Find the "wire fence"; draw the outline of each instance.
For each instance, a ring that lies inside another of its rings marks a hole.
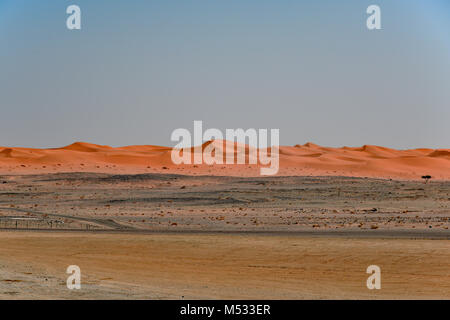
[[[27,219],[14,218],[10,218],[4,219],[0,219],[0,229],[28,229],[51,230],[94,230],[101,229],[97,226],[82,223],[75,221],[71,222],[56,220]]]

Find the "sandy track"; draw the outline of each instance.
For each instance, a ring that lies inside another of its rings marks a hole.
[[[0,232],[0,298],[64,298],[87,299],[95,298],[181,299],[237,298],[272,299],[322,299],[326,298],[349,299],[378,299],[383,298],[406,299],[427,298],[450,299],[450,241],[443,240],[311,238],[292,236],[209,234],[155,234],[151,235],[119,234]],[[82,273],[82,290],[70,291],[65,287],[66,267],[72,264],[80,266]],[[382,272],[382,290],[367,290],[365,269],[372,264],[380,265]]]

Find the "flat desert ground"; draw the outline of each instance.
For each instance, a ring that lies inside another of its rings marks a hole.
[[[437,150],[421,149],[401,151],[369,146],[336,150],[312,145],[282,148],[280,174],[272,177],[259,177],[255,167],[202,166],[174,167],[164,162],[169,150],[150,147],[129,147],[119,148],[82,144],[75,144],[65,148],[48,150],[0,148],[0,299],[315,299],[450,299],[450,162],[447,149]],[[82,290],[68,290],[66,269],[70,264],[81,267]],[[381,290],[369,290],[366,286],[368,265],[381,267]],[[429,173],[432,177],[427,183],[419,176]]]
[[[307,237],[296,235],[217,234],[107,234],[3,232],[1,236],[2,245],[0,251],[0,297],[6,299],[239,299],[450,299],[450,253],[448,241],[441,240],[361,238]],[[366,286],[366,267],[373,264],[380,266],[382,274],[381,290],[368,290]],[[67,290],[66,285],[66,267],[76,263],[81,269],[81,290]]]

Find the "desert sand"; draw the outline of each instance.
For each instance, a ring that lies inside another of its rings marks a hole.
[[[450,181],[402,181],[378,179],[342,177],[247,177],[192,176],[152,173],[135,175],[95,173],[58,173],[54,174],[0,176],[0,298],[7,299],[312,299],[432,299],[450,299],[450,215]],[[82,273],[82,290],[70,291],[65,287],[66,268],[73,264],[80,266]],[[366,288],[366,268],[374,263],[382,269],[382,289],[374,291]]]
[[[278,176],[260,177],[257,165],[172,165],[169,147],[137,146],[117,148],[76,142],[68,147],[53,149],[0,148],[0,299],[340,299],[450,299],[450,158],[448,149],[395,150],[372,146],[357,148],[326,148],[311,144],[280,148],[281,167]],[[66,288],[66,267],[76,264],[82,269],[82,290],[72,291]],[[382,273],[382,290],[368,290],[366,268],[373,264],[380,266]],[[421,175],[432,175],[431,181],[421,180]]]
[[[25,174],[67,172],[93,172],[135,174],[140,173],[165,173],[195,175],[241,176],[259,176],[259,165],[205,165],[174,165],[171,160],[171,148],[156,146],[131,146],[115,148],[87,143],[77,142],[65,147],[50,149],[40,149],[0,147],[0,174]],[[310,143],[302,145],[280,147],[280,169],[277,175],[286,176],[329,176],[372,177],[390,179],[414,179],[418,180],[425,175],[431,175],[433,179],[444,180],[450,180],[450,149],[428,149],[396,150],[378,146],[366,145],[362,147],[349,147],[335,148],[323,147]],[[224,141],[212,141],[204,144],[203,148],[212,143],[217,150],[224,150]]]
[[[149,235],[127,234],[110,234],[2,232],[0,252],[0,298],[7,299],[242,299],[450,299],[450,253],[448,241],[430,240],[381,239],[310,238],[298,236],[289,236],[202,234],[159,234]],[[381,268],[381,290],[369,290],[366,286],[366,267],[375,264]],[[78,265],[81,270],[81,290],[68,290],[66,286],[66,268],[70,265]]]

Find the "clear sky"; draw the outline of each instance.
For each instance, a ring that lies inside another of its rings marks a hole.
[[[450,147],[450,1],[446,0],[326,0],[322,1],[254,0],[141,0],[73,0],[0,0],[0,146],[57,147],[80,141],[116,146],[136,144],[175,145],[169,138],[175,128],[192,129],[194,120],[203,120],[205,128],[279,128],[281,145],[303,144],[308,141],[327,146],[374,144],[398,148],[429,147]],[[66,7],[72,4],[80,5],[82,12],[82,30],[72,32],[66,28]],[[366,9],[371,3],[381,6],[382,30],[369,31],[366,27]]]

